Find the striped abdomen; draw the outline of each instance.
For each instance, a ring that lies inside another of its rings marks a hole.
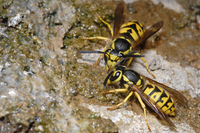
[[[119,33],[119,38],[123,38],[130,42],[131,44],[136,40],[137,40],[144,34],[145,30],[144,25],[142,25],[139,21],[133,20],[131,21],[126,23],[122,25],[120,30]]]
[[[175,108],[173,100],[169,95],[169,94],[165,92],[162,88],[159,87],[154,85],[155,84],[148,83],[144,89],[143,92],[154,102],[156,106],[162,110],[166,115],[170,115],[174,116],[175,114]]]

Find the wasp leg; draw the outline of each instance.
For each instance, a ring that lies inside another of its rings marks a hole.
[[[145,59],[142,57],[140,57],[141,59],[145,64],[146,68],[150,75],[152,75],[153,78],[155,78],[155,77],[150,70],[147,64]],[[129,66],[133,59],[134,58],[131,58],[127,61],[126,66]],[[141,55],[141,54],[137,52],[132,55]]]
[[[79,36],[79,38],[86,40],[92,40],[96,39],[103,40],[108,40],[110,42],[112,40],[106,37],[99,36],[91,37],[85,37]]]
[[[112,40],[106,37],[99,36],[93,37],[84,37],[80,36],[79,38],[81,38],[87,40],[98,39],[111,41]],[[110,31],[112,36],[113,36],[113,29],[112,29],[110,24],[105,21],[96,13],[97,17],[107,26]]]
[[[79,36],[79,38],[87,40],[98,39],[112,41],[108,38],[99,36],[93,37],[85,37]],[[101,57],[103,54],[100,54],[99,58],[98,58],[97,62],[96,62],[92,65],[95,67],[99,64]],[[108,46],[107,47],[106,45],[102,51],[103,52],[105,52]]]
[[[115,109],[126,102],[133,94],[133,91],[131,91],[128,96],[124,99],[124,101],[116,105],[111,108],[107,108],[107,110],[114,110]]]
[[[105,21],[96,13],[97,17],[107,26],[110,31],[112,36],[113,36],[113,29],[112,29],[110,24]]]
[[[142,100],[140,96],[137,92],[134,92],[135,95],[139,101],[144,111],[145,118],[147,126],[150,132],[151,132],[151,130],[147,120],[146,111],[146,107]]]
[[[99,58],[98,58],[97,62],[96,62],[92,65],[95,67],[99,64],[101,57],[103,54],[100,54]],[[101,51],[104,52],[105,52],[108,47],[109,46],[105,46],[103,50]]]
[[[132,61],[133,59],[133,57],[130,57],[127,62],[126,65],[128,67]]]
[[[119,92],[126,93],[127,91],[127,89],[115,89],[113,90],[103,91],[102,94],[105,94]]]

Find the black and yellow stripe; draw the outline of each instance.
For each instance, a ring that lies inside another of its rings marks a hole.
[[[140,21],[133,20],[131,21],[126,23],[122,25],[120,30],[119,33],[119,38],[123,38],[131,42],[132,45],[134,42],[135,41],[142,37],[145,31],[144,25],[139,22]]]
[[[160,108],[166,115],[170,115],[174,116],[175,114],[175,108],[173,99],[169,96],[169,94],[164,91],[164,89],[154,85],[155,84],[150,83],[149,82],[143,90],[144,93],[154,102],[156,106]]]

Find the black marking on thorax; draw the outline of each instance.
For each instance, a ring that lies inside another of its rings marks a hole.
[[[140,75],[136,72],[132,70],[126,70],[123,75],[127,77],[129,80],[130,81],[134,83],[132,84],[136,84],[139,79],[140,79]]]
[[[131,44],[125,39],[117,38],[115,41],[115,51],[118,52],[122,51],[123,52],[128,50],[129,48],[130,50]]]

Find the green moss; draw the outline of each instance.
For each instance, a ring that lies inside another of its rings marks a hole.
[[[100,118],[100,114],[99,113],[95,113],[93,112],[86,117],[89,119],[99,119]]]
[[[85,46],[85,40],[79,39],[75,39],[78,38],[80,36],[99,36],[108,35],[110,34],[107,28],[107,26],[100,21],[95,14],[96,13],[103,17],[107,22],[112,22],[114,18],[113,16],[114,16],[109,9],[105,6],[95,4],[91,5],[87,4],[84,3],[79,6],[75,5],[76,11],[76,20],[73,24],[73,25],[69,31],[66,35],[64,39],[64,45],[67,46],[71,45],[76,44],[84,43],[83,45],[79,45],[77,49],[81,49],[84,45]],[[91,42],[96,42],[95,40],[91,40]]]

